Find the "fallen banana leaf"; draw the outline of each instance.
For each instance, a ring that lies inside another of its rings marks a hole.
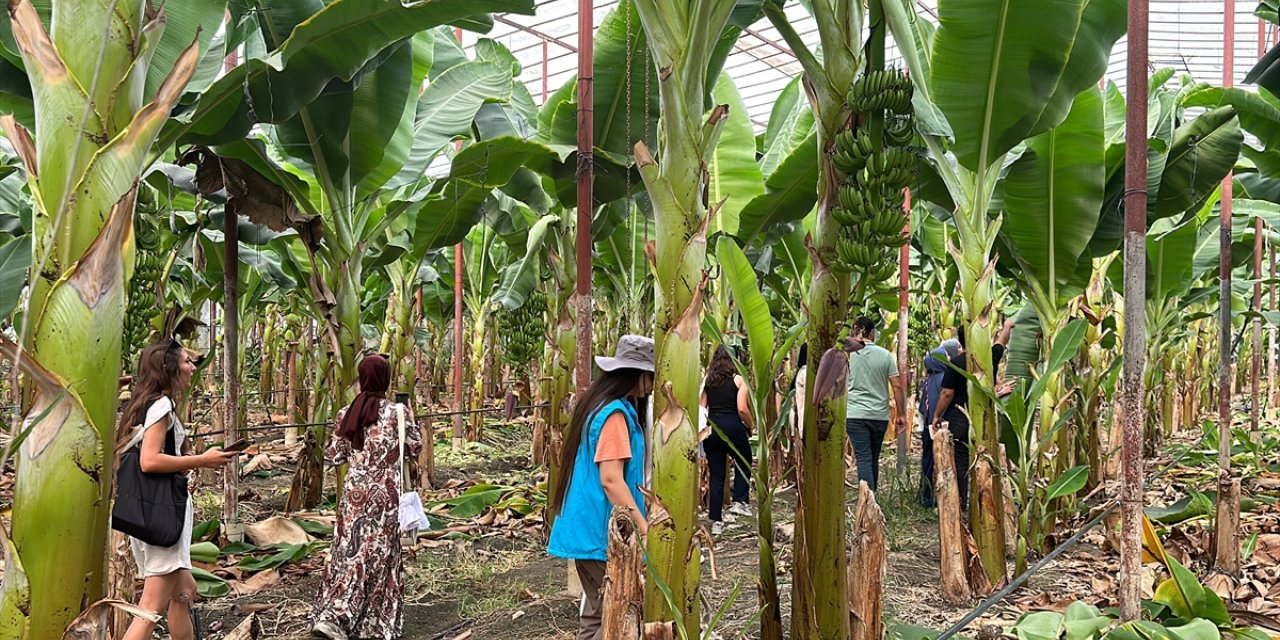
[[[193,567],[191,570],[192,575],[196,581],[198,594],[204,598],[215,598],[225,596],[231,592],[231,585],[226,580],[198,567]]]
[[[193,562],[198,562],[207,564],[216,562],[220,552],[218,547],[214,544],[210,542],[200,542],[191,545],[190,550],[190,555]]]

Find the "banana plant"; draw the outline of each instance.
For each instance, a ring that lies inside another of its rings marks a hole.
[[[495,46],[482,49],[491,59],[466,60],[444,30],[429,30],[451,21],[482,28],[490,23],[484,10],[533,12],[529,0],[487,0],[478,3],[432,2],[402,3],[346,0],[325,5],[318,3],[300,12],[254,12],[241,20],[242,27],[261,36],[267,50],[251,56],[208,90],[216,96],[222,83],[234,77],[247,87],[238,94],[243,114],[205,96],[195,105],[192,120],[177,127],[183,140],[216,145],[211,152],[199,151],[201,188],[210,192],[227,186],[218,178],[229,174],[282,193],[274,207],[252,201],[256,193],[231,194],[241,201],[234,209],[298,231],[310,266],[309,292],[315,317],[323,318],[336,376],[335,407],[347,402],[354,393],[357,359],[362,346],[360,292],[368,259],[382,255],[388,229],[407,221],[414,226],[412,252],[418,254],[459,241],[479,219],[494,178],[482,169],[477,175],[435,182],[422,173],[455,137],[466,135],[485,102],[510,100],[513,74],[517,71]],[[317,52],[296,46],[319,41],[349,48],[320,66]],[[315,479],[324,432],[318,431],[303,465]],[[266,138],[238,137],[254,121],[265,124]],[[268,55],[274,60],[289,60],[282,71],[263,62]],[[274,94],[292,83],[288,96]],[[351,21],[357,11],[365,12],[358,21]],[[217,120],[223,128],[208,129]]]
[[[653,489],[648,558],[656,579],[647,582],[645,616],[650,621],[680,619],[687,635],[696,635],[700,625],[698,589],[700,578],[701,549],[694,537],[696,524],[697,446],[696,416],[700,379],[700,328],[706,277],[704,272],[707,233],[721,204],[708,205],[704,195],[719,136],[727,123],[728,107],[718,104],[706,115],[705,106],[729,47],[736,35],[731,24],[737,3],[709,0],[676,3],[659,0],[635,0],[634,4],[652,55],[660,100],[656,158],[644,142],[635,144],[636,162],[656,215],[655,243],[651,258],[656,278],[655,303],[656,378]],[[748,6],[741,27],[754,21],[756,12]],[[668,587],[670,599],[658,586]]]
[[[32,259],[40,277],[32,279],[18,346],[4,340],[7,352],[36,384],[22,427],[28,435],[18,449],[12,529],[4,538],[6,569],[0,592],[0,635],[15,638],[60,637],[69,622],[85,607],[103,596],[111,469],[123,321],[128,282],[134,267],[133,211],[137,185],[154,152],[157,136],[197,69],[203,48],[192,33],[166,29],[166,14],[139,0],[90,5],[54,0],[46,23],[30,1],[11,2],[5,33],[4,86],[25,90],[29,109],[15,108],[0,123],[20,158],[33,204]],[[219,3],[209,2],[207,14],[195,13],[193,25],[215,32],[224,12]]]
[[[746,331],[750,354],[750,365],[744,365],[735,358],[735,363],[750,388],[751,411],[759,427],[759,448],[753,480],[758,498],[757,535],[759,546],[759,586],[761,637],[766,640],[781,640],[783,633],[777,578],[777,557],[774,545],[772,510],[773,499],[777,487],[773,483],[770,457],[774,451],[774,440],[789,428],[790,411],[780,411],[772,423],[765,418],[770,414],[766,406],[772,397],[772,389],[794,344],[802,334],[802,325],[797,325],[779,339],[775,332],[774,321],[764,297],[757,276],[740,247],[730,238],[722,236],[717,245],[716,255]]]
[[[989,216],[1002,171],[1029,139],[1056,128],[1067,118],[1074,98],[1087,88],[1095,85],[1105,71],[1109,52],[1125,28],[1125,4],[1118,0],[1066,2],[1049,8],[990,0],[945,0],[938,5],[938,30],[934,34],[909,3],[898,0],[885,3],[887,24],[903,54],[919,98],[934,106],[921,111],[921,124],[934,117],[947,123],[954,137],[922,130],[932,165],[952,200],[958,245],[954,254],[959,269],[960,295],[964,305],[969,369],[978,383],[972,383],[969,408],[975,464],[994,469],[999,436],[991,401],[977,388],[993,384],[995,372],[991,361],[993,274],[988,265],[1003,220]],[[1003,490],[979,485],[985,477],[997,478],[997,474],[973,473],[969,514],[982,565],[993,584],[1004,579]],[[1024,71],[1033,65],[1038,69],[1034,77]]]
[[[1070,302],[1082,293],[1092,274],[1092,261],[1086,250],[1095,231],[1104,196],[1104,139],[1102,94],[1093,86],[1075,97],[1066,120],[1053,129],[1027,140],[1025,153],[1011,165],[1003,184],[1006,216],[1000,232],[1009,245],[1006,253],[1018,266],[1014,279],[1037,317],[1045,355],[1055,352],[1054,342],[1067,325]],[[1059,369],[1042,373],[1049,377],[1044,382],[1039,418],[1042,434],[1051,430],[1058,432],[1057,472],[1069,468],[1070,428],[1059,428],[1058,410],[1065,393]]]

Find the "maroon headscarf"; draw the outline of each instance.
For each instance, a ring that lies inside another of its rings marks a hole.
[[[391,370],[388,360],[378,355],[371,355],[364,358],[358,367],[360,392],[349,408],[337,430],[338,435],[350,441],[354,449],[363,450],[366,426],[377,422],[382,400],[386,398],[386,393],[389,387]]]

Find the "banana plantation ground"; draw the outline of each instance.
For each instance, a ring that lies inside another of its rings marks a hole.
[[[432,500],[433,530],[423,534],[406,559],[406,611],[404,637],[418,639],[570,639],[577,633],[578,600],[567,592],[565,562],[546,555],[541,516],[546,477],[530,465],[531,418],[510,421],[487,420],[483,443],[470,443],[460,455],[450,452],[446,422],[437,421],[437,483],[442,488],[423,497]],[[307,638],[334,520],[332,478],[328,479],[321,509],[291,514],[283,511],[298,448],[267,432],[255,439],[251,461],[243,467],[240,503],[245,522],[265,523],[255,546],[226,547],[196,561],[209,574],[199,582],[205,596],[197,607],[205,638],[215,640],[252,625],[263,638]],[[1245,481],[1242,521],[1242,573],[1238,579],[1209,573],[1216,460],[1213,423],[1179,430],[1147,464],[1147,511],[1167,551],[1198,574],[1221,597],[1234,619],[1280,632],[1280,424],[1269,420],[1257,446],[1239,447],[1235,457]],[[888,446],[881,463],[886,486],[877,497],[885,513],[889,547],[884,598],[888,637],[909,640],[932,636],[956,622],[980,603],[951,604],[940,596],[938,528],[935,512],[915,505],[916,467],[913,461],[904,480],[896,479],[896,452]],[[1110,518],[961,632],[963,637],[989,637],[1001,633],[1026,633],[1014,624],[1029,611],[1061,612],[1079,600],[1105,609],[1117,606],[1115,520]],[[715,540],[713,558],[704,565],[703,597],[708,610],[727,607],[718,638],[759,637],[755,588],[758,575],[754,521],[742,517]],[[794,489],[789,486],[778,494],[774,513],[784,619],[789,606]],[[1053,544],[1070,535],[1099,510],[1100,498],[1113,488],[1103,484],[1070,509]],[[197,495],[197,522],[213,522],[221,511],[221,483],[211,476]],[[1151,598],[1157,582],[1157,564],[1145,567],[1144,597]],[[844,488],[851,513],[857,498],[856,473],[850,470]],[[12,487],[11,468],[0,481],[0,504],[7,505]],[[213,539],[217,527],[197,526],[197,536]],[[273,545],[302,545],[298,553],[277,552]],[[269,413],[251,410],[250,418],[266,423]],[[918,462],[918,444],[909,457]],[[1235,426],[1247,429],[1247,418]]]

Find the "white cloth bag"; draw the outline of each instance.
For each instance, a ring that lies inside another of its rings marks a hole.
[[[425,512],[421,498],[417,491],[404,491],[405,463],[404,457],[405,435],[405,406],[398,403],[396,407],[399,441],[399,486],[400,490],[399,501],[399,523],[401,531],[410,533],[429,529],[430,525]]]

